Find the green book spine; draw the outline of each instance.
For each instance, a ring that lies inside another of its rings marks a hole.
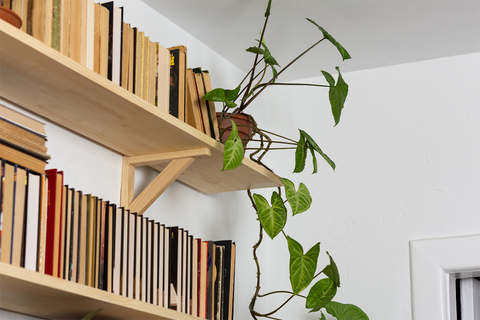
[[[53,0],[53,7],[52,28],[52,48],[58,51],[60,51],[60,25],[61,19],[60,15],[61,9],[61,0]]]

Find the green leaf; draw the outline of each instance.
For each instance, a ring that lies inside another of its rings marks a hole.
[[[327,255],[328,255],[330,260],[330,264],[326,266],[322,272],[328,277],[333,280],[336,286],[339,287],[340,287],[340,277],[337,266],[333,259],[327,251]]]
[[[90,313],[86,316],[81,319],[82,320],[89,320],[93,318],[96,314],[102,310],[103,309],[99,309]]]
[[[317,267],[317,262],[320,249],[320,243],[315,244],[304,256],[303,249],[300,243],[287,236],[288,247],[290,254],[290,277],[293,293],[297,294],[304,290],[311,282]]]
[[[336,164],[335,166],[335,164],[321,149],[315,141],[304,131],[299,129],[299,130],[301,134],[305,139],[308,145],[308,147],[311,151],[312,149],[320,154],[335,171]]]
[[[326,279],[319,280],[310,290],[306,300],[306,309],[313,309],[309,312],[314,312],[318,311],[331,301],[336,294],[337,288],[333,280],[329,278],[324,278]]]
[[[320,320],[326,320],[325,316],[320,310],[321,316]]]
[[[221,88],[217,88],[210,91],[203,96],[202,99],[210,101],[214,101],[223,102],[230,108],[235,108],[237,104],[233,102],[238,96],[239,91],[240,87],[235,88],[237,89],[231,90]]]
[[[344,60],[349,59],[352,57],[350,55],[343,46],[334,39],[325,29],[321,27],[316,23],[312,20],[307,18],[308,21],[315,25],[320,29],[323,34],[324,38],[325,38],[335,45],[337,49],[340,53],[343,59]]]
[[[329,92],[329,98],[331,106],[332,114],[334,117],[335,123],[335,127],[339,123],[341,115],[348,93],[348,84],[344,80],[342,76],[338,67],[335,67],[339,75],[337,81],[336,86],[332,76],[326,71],[322,71],[322,73],[330,85]]]
[[[301,134],[300,133],[300,138],[297,144],[295,155],[295,167],[293,172],[295,173],[299,173],[303,171],[305,167],[307,146],[305,137]]]
[[[241,165],[244,157],[244,150],[242,142],[238,135],[238,129],[234,122],[231,119],[232,125],[232,129],[230,134],[228,138],[225,143],[224,150],[223,163],[223,167],[222,171],[235,169]]]
[[[287,199],[291,206],[293,215],[295,215],[307,211],[310,207],[312,200],[308,188],[302,183],[300,183],[298,191],[296,191],[294,183],[289,180],[285,178],[280,178],[284,186]]]
[[[284,227],[286,223],[287,217],[287,211],[283,201],[279,194],[277,192],[273,192],[271,199],[272,206],[270,206],[267,200],[261,195],[255,194],[253,196],[257,210],[259,220],[263,228],[269,237],[272,239],[279,233],[281,232]]]
[[[265,63],[272,66],[277,65],[278,67],[278,64],[274,57],[273,57],[267,49],[266,50],[258,47],[251,47],[246,50],[247,52],[251,52],[257,54],[263,55]]]
[[[330,314],[335,317],[339,320],[369,320],[368,316],[358,307],[354,305],[348,304],[344,304],[332,301],[325,305],[326,311]]]

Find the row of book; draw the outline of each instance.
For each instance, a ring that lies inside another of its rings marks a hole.
[[[169,105],[170,75],[170,50],[151,40],[144,32],[123,21],[123,7],[116,7],[113,1],[102,3],[96,3],[92,0],[5,0],[4,5],[18,14],[23,20],[22,30],[84,66],[96,72],[145,100],[168,111]]]
[[[206,241],[195,237],[182,227],[165,225],[104,200],[64,184],[64,172],[55,169],[35,170],[16,162],[7,154],[0,154],[1,171],[0,196],[0,261],[145,302],[172,309],[204,319],[233,319],[233,297],[235,266],[235,243],[229,240],[221,241]],[[0,112],[2,118],[21,118],[21,114],[5,107]]]
[[[123,7],[116,7],[113,1],[102,3],[96,3],[92,0],[5,0],[4,5],[21,15],[23,22],[22,30],[88,68],[102,75],[120,86],[153,104],[215,139],[219,139],[217,121],[214,102],[202,100],[203,95],[212,89],[210,74],[201,68],[187,69],[187,48],[182,45],[166,48],[153,41],[142,31],[125,22],[123,18]]]

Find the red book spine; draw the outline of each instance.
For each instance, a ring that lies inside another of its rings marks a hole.
[[[48,177],[47,213],[46,234],[45,257],[45,274],[53,275],[54,261],[54,248],[55,226],[55,209],[56,203],[55,199],[56,193],[56,189],[57,169],[50,169],[45,171]]]

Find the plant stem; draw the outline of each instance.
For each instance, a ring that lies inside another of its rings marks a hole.
[[[298,56],[294,59],[286,66],[279,71],[276,76],[272,77],[272,79],[267,83],[245,103],[242,102],[239,112],[242,112],[261,92],[270,85],[272,84],[275,79],[279,77],[281,73],[282,73],[287,69],[294,63],[317,45],[322,42],[326,38],[322,38],[314,44],[304,51]]]
[[[257,242],[253,247],[253,258],[255,262],[257,270],[257,278],[256,289],[251,301],[249,307],[251,314],[254,319],[257,319],[255,315],[256,312],[254,310],[255,304],[260,291],[260,278],[261,274],[260,270],[260,266],[257,255],[256,253],[258,248],[262,242],[263,238],[263,229],[259,221],[260,228],[259,233],[259,238]],[[258,215],[256,205],[252,195],[250,189],[248,189],[247,192],[253,207],[257,215],[257,221],[258,219]]]
[[[257,67],[258,56],[260,55],[256,54],[255,57],[253,66],[251,70],[251,76],[250,80],[247,85],[242,100],[240,108],[238,112],[241,112],[246,108],[242,106],[244,106],[244,102],[247,98],[249,94],[253,80],[254,80],[255,70],[256,65]],[[271,15],[267,14],[265,18],[264,25],[261,34],[258,46],[258,48],[261,48],[262,43],[268,22],[269,16]]]

